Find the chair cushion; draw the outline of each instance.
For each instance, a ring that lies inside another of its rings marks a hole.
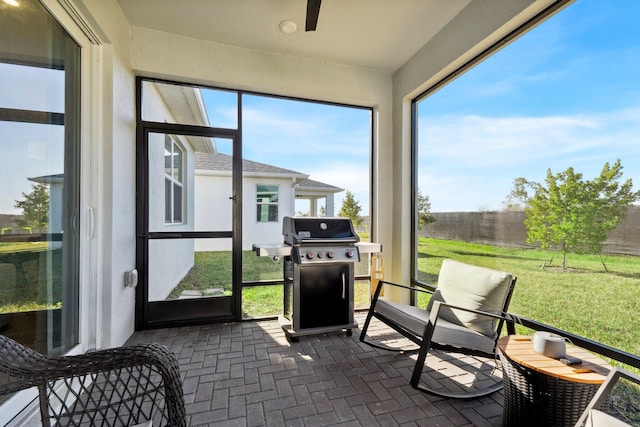
[[[427,307],[430,311],[434,301],[440,301],[475,310],[479,310],[499,314],[507,308],[505,306],[513,276],[508,273],[466,264],[448,259],[444,259],[439,274],[437,287]],[[464,326],[489,337],[495,338],[497,325],[497,320],[473,313],[442,307],[440,311],[440,317],[454,324]]]
[[[587,419],[585,423],[585,427],[621,427],[630,426],[630,424],[613,417],[608,414],[592,408],[589,412]]]
[[[449,322],[441,318],[438,319],[432,340],[437,343],[478,350],[488,353],[492,353],[495,344],[494,340],[477,332],[460,325]],[[416,335],[422,336],[428,322],[429,315],[429,311],[413,306],[400,304],[381,298],[376,301],[375,312],[406,328]]]

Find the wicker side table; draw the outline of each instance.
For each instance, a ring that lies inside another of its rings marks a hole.
[[[571,346],[567,350],[568,354],[581,358],[584,363],[573,366],[566,366],[559,361],[545,356],[534,351],[532,337],[527,336],[509,335],[498,340],[498,352],[502,363],[504,387],[503,426],[574,426],[578,419],[608,373],[610,366],[602,359],[581,349]]]

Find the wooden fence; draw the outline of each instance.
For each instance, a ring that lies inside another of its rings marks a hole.
[[[486,211],[484,212],[452,212],[432,213],[436,220],[418,232],[421,237],[427,237],[450,240],[456,240],[510,247],[536,247],[526,242],[527,232],[524,222],[525,212],[495,211]],[[640,256],[640,206],[634,206],[620,223],[617,228],[608,234],[608,238],[603,245],[603,252],[610,254],[622,254]]]

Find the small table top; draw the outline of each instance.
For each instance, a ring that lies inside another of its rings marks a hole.
[[[612,366],[600,357],[580,348],[567,343],[567,354],[582,359],[582,364],[568,366],[556,359],[545,356],[535,351],[533,347],[533,336],[509,335],[499,338],[498,347],[503,354],[511,360],[517,363],[543,374],[569,381],[588,384],[601,384],[605,379]]]

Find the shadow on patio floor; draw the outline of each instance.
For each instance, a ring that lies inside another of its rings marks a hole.
[[[350,337],[342,332],[300,337],[299,342],[288,342],[278,322],[274,320],[163,329],[136,332],[127,344],[157,342],[169,346],[178,356],[183,376],[188,425],[229,426],[396,426],[500,426],[502,421],[502,391],[480,399],[465,401],[439,398],[421,393],[410,386],[409,381],[415,358],[414,353],[396,353],[379,350],[358,341],[360,330],[356,329]],[[375,322],[370,330],[371,335],[395,339],[390,330]],[[422,378],[439,381],[439,373],[426,369]],[[436,366],[437,357],[428,355],[427,366]],[[363,324],[365,313],[355,313],[358,324]]]

